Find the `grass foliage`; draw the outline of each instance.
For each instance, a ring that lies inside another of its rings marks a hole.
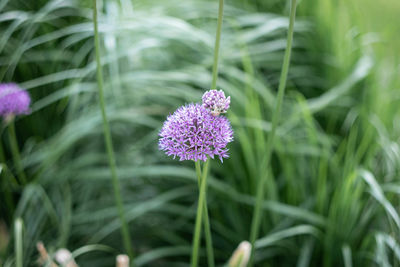
[[[400,9],[396,0],[385,0],[379,8],[373,0],[331,1],[304,0],[299,2],[287,91],[275,140],[269,179],[266,183],[260,238],[256,241],[255,266],[400,266],[400,183],[398,178],[400,169],[400,112],[398,36],[399,25],[381,23],[379,18],[390,21]],[[55,0],[26,1],[0,0],[0,77],[2,81],[16,81],[29,91],[33,99],[32,114],[15,121],[23,165],[29,181],[23,188],[17,184],[7,136],[1,127],[5,158],[0,167],[1,183],[1,216],[16,237],[0,252],[4,266],[13,266],[22,259],[24,266],[34,266],[37,257],[36,242],[42,240],[51,254],[61,247],[70,248],[80,266],[113,266],[115,255],[123,251],[120,225],[112,191],[96,90],[91,1]],[[122,0],[102,2],[99,20],[105,94],[125,209],[138,266],[188,266],[196,211],[197,181],[193,163],[173,161],[157,150],[157,135],[166,116],[182,104],[198,101],[211,82],[211,72],[218,5],[217,1],[167,1]],[[288,6],[278,1],[248,1],[226,0],[222,34],[218,86],[233,98],[229,115],[235,131],[235,140],[230,147],[230,158],[222,163],[213,160],[209,179],[208,206],[216,260],[219,266],[227,262],[232,252],[241,241],[249,239],[257,182],[260,177],[275,99],[286,40]],[[206,266],[204,240],[199,265]]]

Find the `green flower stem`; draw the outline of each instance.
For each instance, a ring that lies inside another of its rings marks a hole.
[[[202,176],[200,184],[199,196],[197,210],[194,235],[192,249],[191,267],[197,267],[198,263],[199,250],[201,231],[201,224],[204,208],[204,203],[206,195],[207,176],[209,164],[209,160],[207,160],[205,164],[203,169]]]
[[[94,32],[95,52],[97,68],[97,77],[98,89],[99,101],[102,118],[104,135],[110,170],[111,172],[112,181],[116,204],[121,223],[121,231],[123,239],[125,249],[133,265],[133,259],[134,257],[130,237],[128,226],[126,222],[121,194],[120,193],[120,186],[119,181],[117,175],[116,166],[116,162],[113,147],[109,124],[106,113],[104,96],[103,89],[103,78],[101,61],[100,56],[100,46],[98,30],[97,11],[97,0],[93,0],[93,12]]]
[[[15,209],[12,193],[12,186],[14,186],[18,185],[18,182],[8,169],[6,163],[4,151],[2,140],[3,128],[1,128],[0,131],[0,176],[1,180],[0,183],[4,188],[5,204],[7,205],[9,214],[13,214]]]
[[[195,161],[195,165],[196,173],[198,180],[198,185],[200,189],[201,183],[201,170],[200,161],[198,160],[199,161]]]
[[[199,188],[199,196],[195,228],[193,243],[191,263],[191,267],[196,267],[198,263],[198,254],[200,241],[201,231],[201,222],[203,213],[204,211],[204,221],[203,221],[205,229],[206,241],[208,264],[209,267],[214,267],[214,257],[212,244],[212,240],[209,221],[207,205],[206,198],[207,177],[209,162],[209,160],[207,160],[204,166],[203,173],[201,173],[200,162],[198,161],[195,163],[197,176],[198,176]],[[223,0],[219,0],[217,27],[215,43],[214,49],[214,53],[212,75],[211,89],[216,89],[216,85],[218,76],[218,66],[219,52],[221,33],[222,28],[223,10],[224,2]],[[200,179],[201,175],[203,177]]]
[[[2,133],[0,130],[0,162],[3,163],[5,162],[5,158],[3,146],[1,137]]]
[[[253,266],[254,248],[255,242],[258,237],[261,220],[262,203],[264,199],[264,191],[265,183],[268,178],[269,171],[268,170],[273,149],[274,140],[278,122],[282,105],[286,84],[290,60],[294,25],[296,10],[296,0],[291,0],[291,7],[289,27],[287,37],[287,42],[279,85],[276,105],[272,117],[272,124],[271,131],[267,139],[266,152],[261,167],[261,176],[258,182],[256,200],[256,204],[254,210],[251,228],[250,239],[252,247],[251,255],[248,267]]]
[[[212,78],[211,89],[216,89],[216,86],[218,74],[218,67],[219,51],[221,34],[222,26],[223,12],[224,0],[219,0],[218,20],[217,23],[217,29],[215,42],[214,53],[213,67]]]
[[[23,185],[27,183],[27,181],[23,168],[19,151],[16,135],[14,121],[14,119],[11,119],[8,124],[8,135],[12,154],[14,163],[17,171],[17,176],[19,180],[19,182]]]
[[[206,245],[208,264],[209,267],[213,267],[215,266],[214,261],[214,256],[212,238],[210,227],[208,212],[207,203],[207,187],[206,185],[205,199],[203,207],[204,207],[203,213],[204,212],[203,222],[205,230],[206,244]],[[198,184],[200,190],[201,184],[201,171],[200,162],[199,160],[195,162],[196,171],[198,179]]]
[[[8,169],[6,164],[2,162],[0,164],[0,184],[3,188],[4,192],[3,191],[5,201],[4,201],[8,209],[7,208],[7,212],[12,218],[12,214],[14,214],[15,207],[13,199],[13,186],[17,186],[18,182]],[[1,144],[0,147],[1,149]]]

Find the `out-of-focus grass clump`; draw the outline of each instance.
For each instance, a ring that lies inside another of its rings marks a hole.
[[[267,183],[260,239],[256,243],[255,266],[398,266],[400,262],[399,172],[400,164],[400,124],[399,37],[400,24],[396,23],[400,7],[397,0],[362,0],[318,1],[304,0],[299,3],[287,92],[273,154],[271,176]],[[14,219],[21,217],[23,222],[23,266],[34,266],[37,257],[36,242],[42,240],[51,253],[62,247],[70,248],[79,266],[113,266],[115,255],[122,251],[119,220],[114,205],[96,93],[92,14],[89,1],[56,0],[48,1],[2,0],[0,4],[0,80],[17,82],[29,91],[33,99],[32,113],[16,121],[22,160],[29,183],[22,188],[13,182],[15,171],[8,140],[1,127],[1,136],[6,160],[0,165],[1,191],[0,252],[4,266],[13,266],[15,262],[13,232]],[[198,100],[210,83],[218,1],[167,1],[121,0],[102,2],[99,28],[101,35],[106,97],[126,213],[139,266],[188,266],[190,255],[197,186],[196,175],[190,163],[172,161],[157,149],[157,135],[166,116],[182,104]],[[230,158],[222,165],[214,161],[209,182],[208,204],[217,264],[224,264],[241,241],[248,239],[256,189],[264,154],[286,40],[288,1],[248,1],[232,0],[226,2],[222,35],[218,87],[232,97],[230,119],[235,130],[235,141],[230,147]],[[200,266],[206,266],[205,250],[200,256]]]

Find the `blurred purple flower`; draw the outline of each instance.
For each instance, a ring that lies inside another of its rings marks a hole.
[[[24,90],[20,88],[17,84],[13,83],[0,83],[0,116],[6,117],[10,115],[14,115],[27,114],[29,113],[29,107],[31,100],[29,94]]]
[[[202,99],[203,105],[205,108],[210,110],[212,115],[217,116],[221,113],[227,113],[225,112],[229,109],[230,103],[230,96],[226,97],[225,96],[224,92],[221,90],[209,90],[203,94]]]
[[[159,149],[165,151],[168,156],[179,157],[181,161],[186,160],[201,160],[206,161],[208,156],[212,158],[217,155],[221,161],[225,158],[229,157],[228,154],[227,144],[233,140],[233,132],[229,120],[223,116],[214,116],[203,106],[199,104],[188,104],[177,109],[173,114],[168,116],[159,134],[160,138],[159,143]]]

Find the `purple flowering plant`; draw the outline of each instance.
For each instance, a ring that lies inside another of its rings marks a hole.
[[[210,90],[203,94],[203,104],[187,104],[177,109],[172,115],[168,116],[160,132],[159,148],[164,151],[168,156],[179,157],[180,161],[187,160],[202,161],[206,162],[208,157],[213,159],[217,155],[222,162],[224,158],[228,158],[228,153],[227,144],[233,141],[233,132],[229,120],[225,117],[218,114],[225,113],[229,107],[230,103],[230,97],[226,98],[223,91]]]
[[[192,260],[191,266],[196,267],[198,262],[199,240],[201,229],[201,221],[203,220],[206,238],[207,251],[207,255],[209,262],[209,266],[214,266],[214,260],[210,227],[207,208],[206,195],[207,177],[209,162],[208,157],[213,159],[217,156],[223,163],[223,159],[229,157],[227,145],[233,141],[233,131],[229,120],[221,113],[226,113],[230,106],[230,97],[225,97],[224,91],[210,90],[204,93],[201,104],[197,103],[187,104],[178,108],[173,114],[168,116],[159,134],[159,148],[169,156],[178,157],[180,161],[189,160],[193,160],[195,163],[196,173],[198,178],[199,194],[199,198],[193,242]],[[201,166],[201,162],[204,162],[202,170]]]
[[[13,83],[2,83],[0,86],[0,116],[6,119],[7,117],[25,114],[29,114],[29,107],[31,100],[29,94],[24,90],[20,88],[17,84]]]
[[[225,97],[223,90],[208,90],[202,97],[202,104],[196,103],[188,104],[177,109],[173,114],[168,116],[159,134],[159,149],[163,151],[169,156],[178,157],[181,161],[186,160],[194,160],[199,191],[195,224],[193,235],[192,250],[190,267],[198,267],[200,242],[202,226],[204,226],[208,267],[214,267],[215,265],[211,231],[208,213],[206,192],[208,171],[210,160],[207,158],[213,158],[217,155],[221,161],[225,158],[229,158],[227,144],[233,141],[233,132],[229,120],[221,114],[226,113],[230,106],[230,97]],[[218,75],[218,59],[222,27],[223,9],[223,0],[219,0],[217,25],[212,72],[211,88],[216,88]]]
[[[21,184],[26,184],[27,180],[23,170],[23,166],[21,160],[18,144],[15,131],[14,120],[15,116],[20,115],[28,114],[30,111],[29,105],[30,107],[31,100],[28,92],[20,88],[17,84],[13,83],[0,83],[0,115],[5,123],[7,125],[11,151],[16,169],[18,178]]]

